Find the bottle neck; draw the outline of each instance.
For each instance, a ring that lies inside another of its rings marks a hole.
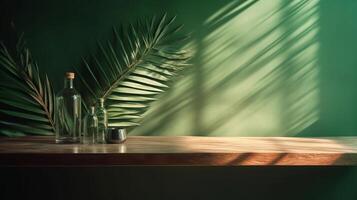
[[[103,98],[99,98],[97,102],[97,106],[101,108],[104,108],[104,99]]]
[[[65,78],[64,83],[65,88],[74,88],[73,85],[73,79],[69,79]]]
[[[100,107],[103,108],[104,108],[104,102],[99,102]]]
[[[95,107],[91,107],[91,110],[90,112],[93,116],[95,113]]]

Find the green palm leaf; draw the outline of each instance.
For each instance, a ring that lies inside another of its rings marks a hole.
[[[81,91],[85,105],[94,105],[98,98],[105,98],[109,117],[109,125],[128,127],[138,125],[143,115],[148,108],[151,102],[155,101],[158,95],[162,93],[169,88],[170,83],[186,65],[187,60],[191,57],[187,50],[183,50],[183,42],[186,36],[176,35],[182,26],[172,27],[175,17],[167,19],[165,14],[161,18],[144,21],[140,21],[135,25],[131,25],[127,28],[113,29],[114,38],[105,44],[98,43],[98,51],[95,56],[83,60],[83,66],[76,70],[79,75]]]
[[[0,51],[0,69],[3,75],[3,76],[0,82],[0,113],[1,117],[0,122],[0,135],[17,136],[28,134],[33,135],[50,135],[55,132],[53,107],[54,105],[54,94],[52,86],[47,76],[41,77],[39,71],[37,64],[33,60],[29,50],[25,47],[25,43],[22,36],[19,39],[14,53],[10,53],[8,49],[1,42]]]

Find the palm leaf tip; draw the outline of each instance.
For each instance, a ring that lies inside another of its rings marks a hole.
[[[185,44],[180,38],[178,28],[183,26],[173,27],[175,17],[168,18],[165,13],[159,18],[153,17],[147,20],[140,20],[136,23],[120,29],[113,28],[114,38],[103,45],[99,42],[98,49],[98,53],[83,62],[83,65],[77,69],[81,83],[80,87],[84,98],[85,104],[92,105],[98,97],[106,99],[106,105],[109,115],[109,124],[113,126],[135,126],[139,124],[142,118],[152,102],[156,100],[158,96],[168,89],[171,81],[187,66],[187,62],[191,56],[190,51],[184,48]]]
[[[54,96],[52,86],[47,76],[41,76],[37,65],[32,58],[30,51],[26,47],[22,35],[18,40],[16,47],[12,54],[10,53],[6,46],[2,44],[0,48],[0,64],[3,77],[0,82],[1,89],[0,92],[0,111],[2,118],[0,119],[1,129],[0,134],[10,136],[18,136],[27,134],[36,135],[52,135],[55,131],[53,107]]]

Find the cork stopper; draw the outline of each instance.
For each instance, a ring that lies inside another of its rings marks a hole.
[[[68,79],[74,79],[75,77],[75,73],[73,72],[66,72],[65,77]]]

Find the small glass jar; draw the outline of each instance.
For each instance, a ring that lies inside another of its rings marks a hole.
[[[117,144],[125,142],[127,137],[126,138],[127,133],[125,128],[117,127],[109,127],[108,130],[107,138],[107,143],[117,143]]]
[[[104,106],[104,99],[102,98],[101,97],[98,101],[96,108],[96,115],[98,119],[98,133],[96,136],[96,143],[102,144],[106,143],[106,138],[108,126],[108,121],[107,112]]]
[[[83,144],[94,144],[96,141],[96,136],[98,133],[98,119],[95,113],[95,108],[93,105],[90,109],[90,111],[86,116],[84,120],[84,127],[82,141]]]

